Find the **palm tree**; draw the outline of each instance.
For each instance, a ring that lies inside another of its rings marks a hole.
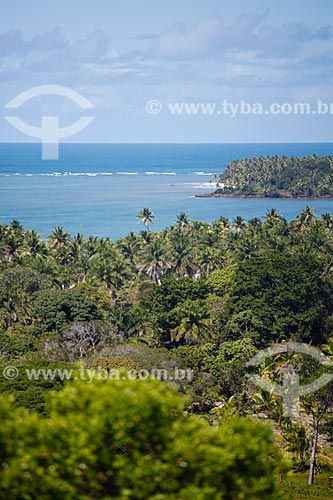
[[[260,219],[256,217],[252,218],[248,221],[248,223],[249,225],[255,229],[256,229],[260,227],[262,223]]]
[[[7,262],[12,262],[19,254],[19,250],[21,246],[21,242],[20,242],[12,235],[10,235],[6,237],[5,244],[5,257]]]
[[[128,235],[119,242],[121,251],[129,260],[133,265],[135,262],[135,257],[139,251],[140,245],[138,236],[132,231],[130,231]]]
[[[27,231],[25,235],[25,246],[29,255],[36,256],[34,257],[39,256],[43,257],[47,255],[47,250],[44,242],[40,240],[40,236],[36,231],[32,230],[31,231]]]
[[[20,222],[14,219],[14,221],[13,219],[9,225],[8,224],[8,229],[13,231],[14,232],[23,234],[24,229]]]
[[[73,237],[74,242],[78,244],[81,247],[83,245],[84,241],[84,234],[82,233],[77,233],[77,235]]]
[[[142,232],[141,230],[139,234],[142,239],[142,243],[144,244],[148,244],[152,241],[152,237],[151,233],[147,230],[143,230]]]
[[[58,226],[51,233],[48,237],[50,250],[51,249],[59,249],[67,246],[70,241],[70,234],[66,231],[64,231],[62,227]]]
[[[16,220],[13,220],[6,228],[7,234],[10,234],[13,238],[14,236],[16,240],[22,242],[24,237],[24,229],[20,222]]]
[[[195,271],[195,264],[193,258],[193,250],[191,246],[187,242],[180,238],[175,239],[171,240],[171,249],[173,258],[172,263],[172,267],[174,272],[179,276],[192,276]]]
[[[188,301],[183,304],[180,309],[181,318],[178,325],[170,331],[171,340],[178,342],[184,339],[186,343],[200,343],[204,340],[203,336],[208,333],[207,316],[206,312],[201,305],[193,301]]]
[[[152,282],[160,284],[160,280],[162,276],[167,270],[171,268],[171,263],[167,259],[165,248],[160,240],[153,240],[147,247],[144,256],[144,262],[138,267],[148,275]]]
[[[302,231],[306,230],[311,224],[315,217],[315,214],[313,209],[307,205],[306,206],[298,215],[296,219],[297,219],[297,224],[298,228]]]
[[[12,324],[20,320],[26,326],[29,322],[31,315],[30,301],[28,295],[23,291],[21,286],[17,285],[13,285],[5,290],[0,292],[0,303],[2,311],[1,310],[0,321],[7,327]]]
[[[185,212],[181,212],[177,217],[176,221],[176,226],[180,228],[182,230],[184,230],[192,225],[192,221],[187,215]]]
[[[329,213],[325,213],[321,215],[324,226],[327,231],[328,229],[328,232],[332,232],[333,228],[333,215]]]
[[[5,226],[2,225],[0,229],[0,252],[4,257],[2,260],[9,262],[11,262],[19,256],[20,252],[23,248],[24,242],[24,232],[23,228],[19,222],[14,219],[9,225]]]
[[[319,432],[321,423],[328,413],[329,409],[332,407],[333,399],[333,385],[331,382],[325,389],[324,391],[320,391],[315,394],[311,394],[303,398],[301,403],[303,408],[311,419],[312,421],[312,437],[308,483],[313,485],[317,454],[317,450],[319,442]]]
[[[308,458],[309,454],[309,440],[306,434],[305,429],[303,425],[292,422],[288,419],[282,426],[282,430],[281,435],[286,444],[284,448],[287,451],[292,454],[293,458],[301,470],[305,470],[306,466],[306,462]]]
[[[96,258],[92,270],[92,279],[97,279],[104,282],[106,289],[109,291],[110,295],[115,302],[117,293],[125,281],[130,278],[130,272],[128,264],[123,257],[114,251],[109,252],[111,253],[106,253],[100,258]]]
[[[111,291],[112,287],[112,271],[108,261],[104,259],[98,259],[95,263],[93,267],[94,277],[95,277],[99,280],[105,284],[107,290]]]
[[[203,229],[204,225],[204,223],[199,221],[193,221],[191,228],[191,233],[195,236],[201,233]]]
[[[125,338],[127,338],[139,333],[141,326],[138,322],[138,315],[134,315],[132,309],[124,308],[116,304],[109,310],[108,314],[108,318],[111,322],[112,332]]]
[[[266,219],[264,220],[273,219],[271,218],[275,219],[280,218],[280,215],[277,209],[276,208],[272,208],[272,209],[267,210],[266,214],[264,218]]]
[[[218,269],[221,264],[222,258],[218,250],[209,246],[205,246],[199,256],[200,271],[202,271],[207,277],[214,271]]]
[[[237,233],[245,229],[246,225],[246,221],[241,216],[237,216],[232,220],[234,228],[235,228]]]
[[[255,240],[247,238],[243,238],[240,240],[238,240],[236,247],[236,252],[239,259],[240,260],[248,260],[256,256],[256,253],[258,249],[258,247],[255,241]]]
[[[6,233],[6,226],[2,224],[0,224],[0,263],[2,263],[5,261],[6,249],[6,239],[5,241]]]
[[[270,391],[261,390],[254,394],[253,398],[252,398],[257,410],[264,412],[278,423],[281,424],[283,419],[283,406],[280,398]]]
[[[37,271],[41,274],[45,275],[45,277],[49,280],[52,285],[61,288],[61,284],[62,285],[59,273],[59,267],[56,262],[54,258],[50,256],[37,256],[32,259],[30,263],[31,267]]]
[[[153,224],[154,222],[155,217],[152,212],[151,209],[147,208],[143,208],[141,211],[140,209],[137,216],[138,222],[138,223],[142,223],[147,227],[147,231],[149,231],[149,223]]]
[[[214,221],[212,225],[213,230],[218,233],[223,233],[221,234],[228,232],[230,229],[230,224],[228,218],[221,216],[218,220]]]
[[[100,243],[98,238],[97,237],[89,236],[84,242],[84,247],[85,251],[90,258],[94,257],[97,253],[98,255],[99,247]]]
[[[117,293],[123,285],[127,282],[131,283],[130,282],[131,275],[129,266],[127,261],[123,257],[122,255],[117,255],[115,259],[113,260],[112,264],[112,268],[111,275],[114,288]]]

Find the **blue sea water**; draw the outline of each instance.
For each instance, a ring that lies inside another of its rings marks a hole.
[[[327,212],[333,212],[333,200],[293,200],[209,198],[195,198],[193,194],[210,191],[209,181],[213,179],[212,175],[221,172],[231,160],[262,155],[306,156],[315,153],[319,155],[333,155],[333,144],[159,144],[60,144],[59,161],[41,160],[41,144],[1,144],[0,146],[0,222],[7,223],[14,219],[20,220],[24,227],[38,230],[45,238],[54,227],[59,225],[74,233],[81,232],[87,235],[107,236],[114,239],[124,236],[131,230],[137,232],[141,229],[136,220],[137,211],[145,206],[151,208],[157,219],[152,229],[159,230],[172,224],[179,213],[184,210],[192,219],[210,222],[224,216],[231,218],[240,215],[247,219],[264,216],[267,210],[274,207],[290,220],[307,204],[313,207],[318,215]]]

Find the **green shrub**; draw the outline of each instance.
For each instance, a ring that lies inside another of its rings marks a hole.
[[[92,385],[80,382],[66,386],[63,391],[52,395],[50,405],[50,418],[43,419],[34,414],[27,414],[21,409],[14,409],[5,397],[0,398],[0,500],[52,500],[56,499],[71,500],[111,499],[124,500],[224,500],[237,499],[256,500],[260,498],[267,500],[286,499],[278,484],[278,475],[286,469],[284,460],[274,443],[271,431],[268,427],[240,417],[229,419],[220,427],[212,427],[197,418],[183,416],[184,401],[173,389],[156,381],[123,380],[110,382],[95,381]]]

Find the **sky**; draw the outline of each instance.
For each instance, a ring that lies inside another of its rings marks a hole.
[[[270,0],[234,1],[216,0],[170,0],[166,2],[155,0],[60,0],[49,2],[38,0],[2,0],[0,23],[0,142],[22,142],[39,140],[17,130],[4,117],[16,116],[30,125],[41,127],[43,116],[57,116],[61,127],[69,126],[83,116],[94,116],[92,123],[81,131],[65,139],[69,142],[210,143],[265,142],[332,142],[333,98],[333,2],[329,0]],[[5,109],[6,104],[20,93],[42,85],[59,85],[78,92],[94,106],[88,113],[66,96],[42,95],[28,100],[17,109]],[[293,112],[298,103],[306,104],[308,112]],[[181,113],[175,112],[174,104],[183,106]],[[281,107],[285,112],[276,112],[276,105]],[[204,108],[208,102],[210,111]]]

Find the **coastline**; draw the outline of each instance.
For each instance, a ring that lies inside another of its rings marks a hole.
[[[291,194],[277,194],[276,196],[270,195],[264,195],[256,194],[250,195],[231,193],[198,193],[193,196],[199,198],[223,198],[246,199],[309,199],[314,200],[329,199],[333,199],[333,195],[317,196],[300,195],[296,196]]]

